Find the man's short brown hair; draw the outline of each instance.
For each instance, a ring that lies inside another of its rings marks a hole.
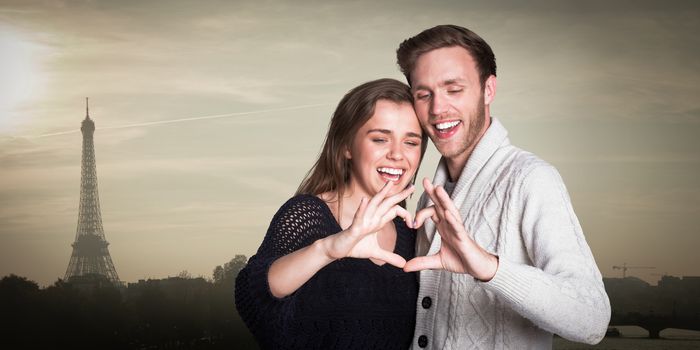
[[[402,42],[397,50],[397,61],[410,86],[411,82],[410,75],[414,68],[417,60],[421,55],[430,51],[441,48],[457,46],[462,47],[467,50],[475,61],[479,72],[480,80],[482,87],[490,75],[496,76],[496,65],[494,53],[491,48],[480,36],[466,28],[454,25],[440,25],[425,30],[417,35]]]

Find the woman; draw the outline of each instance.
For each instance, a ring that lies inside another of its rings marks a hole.
[[[412,96],[407,85],[392,79],[381,79],[363,84],[351,90],[340,102],[332,118],[323,148],[318,160],[302,182],[295,196],[284,204],[274,217],[259,249],[236,279],[236,305],[241,316],[263,348],[336,349],[340,348],[389,349],[405,349],[411,345],[415,320],[415,304],[418,289],[416,274],[402,272],[405,261],[414,257],[415,230],[411,229],[412,217],[404,208],[405,199],[413,192],[413,182],[427,144],[412,106]]]

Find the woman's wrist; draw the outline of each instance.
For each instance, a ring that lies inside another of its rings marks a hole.
[[[332,243],[330,240],[332,236],[329,236],[324,238],[319,239],[314,242],[311,247],[316,253],[316,254],[326,261],[324,265],[332,262],[338,259],[330,255],[330,250],[331,252],[330,245]]]

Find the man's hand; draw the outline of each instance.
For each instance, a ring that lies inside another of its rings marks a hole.
[[[442,240],[439,252],[435,255],[418,257],[408,261],[403,270],[409,272],[430,269],[441,269],[457,273],[466,273],[482,281],[488,281],[492,279],[498,269],[498,258],[477,245],[465,230],[458,210],[442,186],[434,187],[427,178],[424,178],[423,183],[426,192],[435,205],[425,208],[416,214],[416,227],[420,227],[427,218],[431,218],[435,223]]]

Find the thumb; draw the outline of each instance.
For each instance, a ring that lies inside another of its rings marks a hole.
[[[429,206],[419,211],[415,216],[414,228],[418,228],[421,227],[428,218],[432,218],[434,223],[438,223],[439,221],[437,216],[435,212],[435,207],[433,206]]]
[[[376,252],[375,258],[379,259],[386,262],[399,268],[403,268],[406,263],[405,259],[399,255],[382,249],[381,249]]]
[[[440,269],[444,269],[440,257],[436,253],[436,255],[416,257],[408,261],[403,268],[405,272],[410,272],[426,270],[430,269],[435,270]]]

